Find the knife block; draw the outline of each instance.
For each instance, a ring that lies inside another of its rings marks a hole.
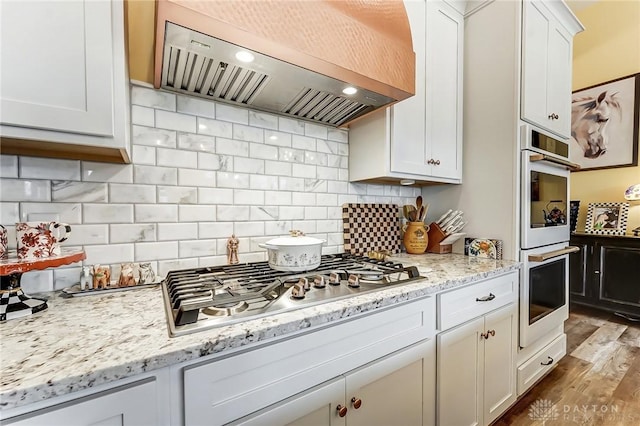
[[[452,244],[440,245],[440,242],[446,238],[446,235],[439,225],[434,222],[432,222],[429,227],[428,236],[428,244],[426,252],[432,253],[443,254],[452,253]]]

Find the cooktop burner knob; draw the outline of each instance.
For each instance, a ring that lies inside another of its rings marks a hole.
[[[351,287],[356,288],[360,287],[358,275],[352,274],[350,274],[348,280],[348,286]]]
[[[304,285],[299,283],[298,283],[294,285],[293,285],[291,289],[291,294],[293,298],[298,299],[304,299],[306,291],[305,292]]]
[[[339,274],[335,272],[331,272],[329,279],[329,284],[334,285],[340,285],[340,278]]]
[[[317,275],[314,279],[314,287],[319,288],[324,288],[325,286],[325,277],[321,275]]]
[[[308,279],[303,277],[299,279],[298,284],[300,284],[304,289],[306,291],[310,290],[311,287]]]

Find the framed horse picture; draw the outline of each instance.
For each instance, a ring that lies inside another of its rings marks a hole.
[[[585,228],[585,233],[605,235],[624,235],[626,231],[629,203],[589,203]]]
[[[571,121],[570,161],[581,165],[581,171],[611,168],[636,166],[638,162],[639,128],[640,114],[640,73],[639,73],[575,91],[572,96]]]

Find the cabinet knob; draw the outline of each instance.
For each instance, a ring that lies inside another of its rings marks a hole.
[[[362,403],[361,399],[354,397],[351,400],[352,404],[355,409],[359,409],[361,407]]]
[[[554,361],[552,357],[548,356],[548,361],[546,362],[541,362],[540,364],[544,366],[551,365],[553,362]]]
[[[427,164],[433,164],[436,162],[432,159],[429,159],[427,162]]]
[[[481,333],[481,337],[485,339],[485,340],[489,338],[491,336],[495,336],[495,330],[489,330],[485,333]]]
[[[436,165],[440,165],[441,164],[440,160],[437,160],[433,163]]]
[[[549,119],[554,120],[559,118],[558,114],[552,113],[548,116]]]
[[[339,404],[336,408],[336,412],[337,411],[339,416],[341,417],[345,417],[347,413],[347,407],[340,405]]]

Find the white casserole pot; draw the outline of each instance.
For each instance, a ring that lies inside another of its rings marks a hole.
[[[319,239],[305,236],[301,231],[291,231],[291,236],[278,237],[263,244],[259,244],[260,247],[267,249],[269,266],[273,269],[281,271],[301,272],[311,270],[317,268],[321,263],[322,245],[327,241]]]

